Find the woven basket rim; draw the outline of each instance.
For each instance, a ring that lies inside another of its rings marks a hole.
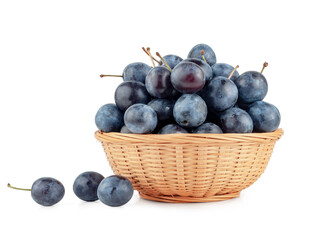
[[[99,141],[104,142],[123,144],[143,144],[147,145],[154,144],[176,144],[180,142],[182,143],[203,144],[212,143],[216,145],[244,143],[256,144],[271,141],[276,141],[282,137],[284,131],[280,128],[272,132],[260,133],[247,133],[243,134],[239,133],[208,134],[196,134],[192,133],[180,134],[128,134],[124,133],[114,132],[105,133],[99,130],[95,132],[95,136]]]

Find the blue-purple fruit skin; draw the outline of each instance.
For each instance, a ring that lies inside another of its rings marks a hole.
[[[234,69],[234,67],[228,64],[224,63],[217,63],[212,66],[213,76],[213,77],[222,76],[228,78]],[[239,77],[239,74],[237,70],[236,69],[233,75],[232,74],[231,80],[233,81]]]
[[[221,112],[226,110],[232,107],[236,104],[238,97],[238,90],[234,82],[224,77],[220,76],[219,77],[213,78],[207,87],[207,90],[201,94],[202,97],[205,101],[207,105],[209,110],[211,110],[215,112]]]
[[[221,114],[220,120],[222,129],[224,133],[251,133],[253,130],[253,122],[251,118],[248,113],[244,110],[237,108],[233,107],[225,111]]]
[[[121,128],[120,133],[131,134],[132,132],[128,129],[126,125],[125,125]]]
[[[213,123],[208,122],[206,123],[205,123],[193,130],[192,133],[208,133],[219,134],[223,133],[222,129],[217,125]]]
[[[278,129],[281,120],[281,116],[279,110],[272,104],[262,101],[257,101],[249,106],[247,110],[253,121],[254,127],[254,132],[272,132]]]
[[[143,83],[134,81],[125,81],[127,82],[123,82],[116,88],[115,95],[115,102],[118,108],[123,112],[127,110],[127,108],[134,104],[138,103],[142,103],[147,104],[151,99],[151,97],[147,91],[145,86]]]
[[[160,122],[164,122],[173,121],[173,110],[175,102],[176,101],[165,99],[154,99],[148,103],[148,106],[152,107],[155,111],[157,113],[158,121]]]
[[[134,104],[128,108],[124,115],[124,120],[125,124],[130,131],[134,133],[141,134],[145,134],[152,133],[155,128],[156,128],[158,121],[157,117],[157,113],[154,110],[154,109],[147,105],[143,104]]]
[[[97,191],[98,186],[100,183],[104,178],[102,175],[96,172],[90,171],[86,171],[88,172],[81,173],[75,180],[73,186],[73,190],[76,196],[82,200],[84,201],[88,201],[89,202],[98,200]]]
[[[165,98],[169,96],[172,92],[173,91],[173,87],[171,83],[171,79],[170,77],[171,73],[167,68],[159,67],[155,67],[150,70],[146,77],[145,84],[147,90],[150,95],[156,98]]]
[[[180,63],[183,59],[180,57],[176,55],[168,54],[170,55],[165,55],[163,58],[172,70],[173,68],[174,70],[174,67]],[[162,66],[167,66],[161,61],[163,60],[159,61],[162,63]]]
[[[119,132],[122,126],[124,125],[123,120],[123,114],[115,104],[104,104],[97,112],[95,118],[95,122],[98,129],[104,132]]]
[[[185,129],[175,124],[169,124],[161,128],[159,132],[157,133],[162,134],[176,134],[187,133],[189,132]]]
[[[126,178],[122,176],[117,175],[113,175],[103,179],[99,185],[97,192],[98,197],[100,201],[107,205],[112,207],[116,207],[121,206],[125,204],[132,198],[133,194],[133,187],[130,181]]]
[[[59,202],[63,197],[65,193],[65,189],[62,183],[56,179],[49,177],[44,177],[36,180],[33,184],[31,190],[31,195],[34,201],[43,206],[51,206]]]
[[[150,70],[151,68],[151,67],[144,63],[140,62],[135,62],[126,66],[123,72],[123,77],[124,81],[135,81],[143,83],[145,83],[145,80],[146,76]]]
[[[189,58],[182,61],[183,62],[191,62],[196,64],[201,67],[203,71],[205,76],[206,84],[209,83],[213,76],[212,67],[211,69],[210,65],[203,61],[203,60],[195,58]]]
[[[208,110],[205,102],[199,95],[195,94],[183,94],[177,101],[174,106],[173,113],[175,121],[180,125],[180,126],[189,128],[196,127],[200,126],[206,119],[208,112]]]
[[[197,92],[203,88],[205,84],[205,75],[201,67],[194,63],[190,62],[182,62],[179,64],[172,70],[171,75],[171,82],[174,88],[180,92],[183,93],[193,93]]]
[[[216,62],[216,56],[214,52],[211,47],[206,44],[198,44],[192,48],[189,53],[187,58],[193,58],[202,59],[201,52],[201,50],[203,50],[205,51],[204,55],[205,59],[210,66],[214,65]]]
[[[238,89],[239,95],[239,100],[244,103],[252,103],[254,102],[263,100],[266,95],[268,91],[268,86],[267,81],[263,74],[260,73],[255,71],[250,71],[246,72],[241,75],[234,81]]]

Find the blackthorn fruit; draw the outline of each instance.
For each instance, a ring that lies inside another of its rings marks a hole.
[[[121,206],[125,204],[132,198],[133,194],[133,187],[130,181],[126,178],[122,176],[117,175],[113,175],[102,180],[98,187],[97,194],[100,201],[109,206],[114,207]]]
[[[150,95],[149,94],[146,89],[145,85],[143,83],[134,81],[127,81],[122,83],[117,87],[117,88],[115,92],[115,102],[119,109],[123,111],[126,111],[128,107],[129,107],[134,104],[138,103],[142,103],[147,104],[151,99]]]
[[[227,110],[222,113],[220,119],[223,132],[228,133],[251,133],[253,130],[253,122],[251,118],[247,112],[239,108],[234,107]]]
[[[268,85],[265,77],[261,73],[254,71],[248,71],[250,72],[246,72],[241,75],[234,81],[238,89],[239,96],[239,100],[244,103],[252,103],[254,102],[263,100],[266,95],[268,91]]]
[[[165,98],[169,96],[172,93],[173,87],[171,83],[171,79],[170,77],[171,73],[167,68],[161,67],[155,67],[150,70],[146,77],[145,84],[147,90],[150,95],[157,98]]]
[[[148,106],[152,107],[155,111],[157,113],[158,121],[161,122],[167,122],[173,120],[173,108],[175,103],[173,100],[163,99],[154,99],[148,103]]]
[[[97,128],[104,132],[119,132],[124,123],[123,122],[123,113],[119,110],[115,104],[106,104],[101,107],[96,114],[95,119],[95,121]]]
[[[88,172],[81,173],[75,180],[73,186],[73,190],[76,196],[82,200],[92,202],[90,201],[94,201],[98,200],[97,191],[98,186],[100,183],[104,178],[101,174],[92,171],[88,171]]]
[[[234,106],[238,98],[238,91],[236,85],[230,80],[224,77],[219,76],[211,80],[211,81],[208,85],[206,91],[201,93],[202,98],[204,99],[208,107],[208,109],[216,112],[220,112],[230,108]]]
[[[172,70],[171,75],[171,82],[174,88],[180,92],[183,93],[194,93],[200,90],[204,87],[205,83],[205,76],[204,72],[201,67],[194,63],[190,62],[182,62],[179,64]]]
[[[273,105],[269,103],[262,101],[257,101],[249,106],[247,110],[253,121],[254,127],[254,132],[271,132],[276,130],[279,126],[281,118],[279,110]]]
[[[228,64],[224,63],[217,63],[213,65],[212,65],[213,77],[222,76],[228,78],[234,69],[234,67]],[[236,69],[231,78],[232,82],[233,81],[239,77],[239,74],[237,70]]]
[[[123,71],[123,77],[124,81],[137,81],[143,83],[145,83],[145,79],[148,73],[151,69],[151,67],[144,63],[139,62],[135,62],[128,65],[127,65]]]
[[[201,125],[205,120],[207,116],[208,112],[207,107],[204,100],[199,96],[196,94],[183,94],[177,101],[174,106],[173,113],[175,120],[180,126],[185,127],[197,127]]]
[[[147,105],[143,104],[135,104],[130,107],[127,110],[124,115],[124,120],[125,124],[127,127],[131,132],[140,134],[147,133],[151,133],[156,128],[158,121],[157,117],[157,113],[154,110],[154,109]]]
[[[182,58],[176,55],[170,55],[172,54],[168,55],[167,55],[163,57],[163,58],[169,66],[172,69],[183,60]],[[162,66],[165,66],[162,61],[160,61],[162,64]]]
[[[201,52],[203,49],[204,51],[204,57],[207,63],[211,66],[215,64],[216,62],[216,56],[214,52],[211,47],[206,44],[199,44],[195,46],[190,50],[190,51],[187,58],[193,58],[202,59]]]

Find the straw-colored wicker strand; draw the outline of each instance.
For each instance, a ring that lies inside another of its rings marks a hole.
[[[137,134],[103,133],[99,131],[95,133],[96,138],[101,141],[109,163],[115,173],[129,178],[135,189],[139,191],[142,198],[158,201],[169,202],[204,202],[224,200],[239,196],[240,191],[248,187],[256,181],[265,170],[273,150],[275,143],[283,134],[282,128],[274,132],[268,133],[233,134],[169,134],[165,135],[153,134],[143,135]]]
[[[117,143],[125,143],[129,142],[139,144],[159,144],[182,143],[205,144],[209,143],[213,144],[222,145],[226,143],[229,144],[244,143],[248,142],[251,144],[263,142],[267,142],[269,140],[274,141],[278,140],[283,133],[282,129],[279,129],[274,132],[264,133],[258,133],[238,134],[234,133],[220,134],[163,134],[129,134],[112,132],[108,133],[104,133],[98,130],[95,134],[96,138],[101,141],[105,141]]]
[[[146,195],[142,193],[139,193],[141,197],[148,200],[164,202],[173,203],[182,203],[201,202],[210,202],[228,200],[234,198],[239,197],[240,193],[239,192],[237,193],[233,193],[222,195],[218,195],[212,196],[205,198],[188,197],[184,197],[174,196],[175,197],[167,196],[156,196],[158,197]]]

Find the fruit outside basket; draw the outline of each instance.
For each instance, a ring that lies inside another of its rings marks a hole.
[[[240,192],[254,183],[264,171],[271,156],[275,143],[283,135],[283,130],[279,129],[273,132],[267,133],[229,134],[140,134],[104,133],[100,131],[95,132],[95,137],[101,142],[110,165],[114,173],[126,177],[132,182],[134,189],[138,190],[141,197],[145,199],[166,202],[206,202],[226,200],[239,196]]]

